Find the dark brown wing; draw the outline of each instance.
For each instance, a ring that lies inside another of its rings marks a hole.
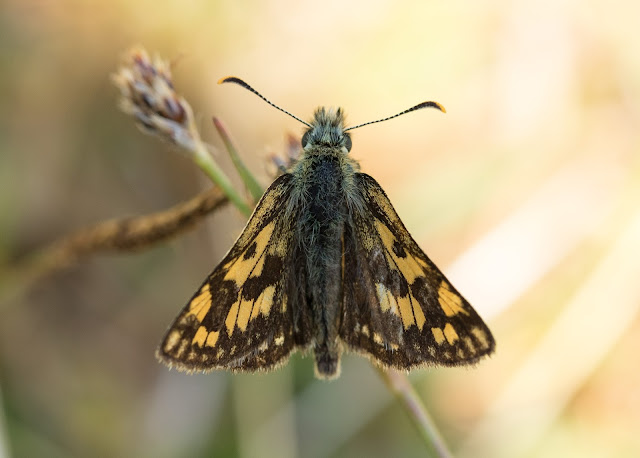
[[[187,371],[206,371],[216,369],[249,370],[268,369],[283,363],[295,347],[292,306],[289,294],[292,271],[290,267],[295,223],[288,208],[292,186],[292,175],[286,174],[277,178],[262,197],[248,223],[233,247],[190,300],[168,330],[157,352],[159,359],[168,365]]]
[[[404,369],[431,364],[454,365],[471,364],[494,350],[495,342],[488,328],[468,302],[455,290],[442,273],[419,247],[405,228],[384,192],[375,180],[366,174],[357,174],[356,178],[363,205],[353,207],[343,240],[344,279],[343,313],[340,331],[341,339],[353,350],[364,353],[385,366]]]

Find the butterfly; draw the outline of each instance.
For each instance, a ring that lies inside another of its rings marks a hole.
[[[226,77],[219,82],[238,84],[308,126],[302,138],[302,156],[274,181],[265,192],[237,241],[189,301],[169,328],[157,351],[157,357],[168,366],[189,372],[222,369],[234,371],[257,371],[273,369],[285,364],[293,351],[312,352],[315,359],[315,373],[318,378],[330,379],[339,376],[341,355],[346,350],[362,354],[379,366],[405,370],[432,365],[454,366],[472,364],[494,351],[495,342],[487,325],[420,248],[408,232],[382,188],[371,176],[361,172],[358,163],[348,155],[352,145],[350,130],[427,107],[445,110],[435,102],[425,102],[390,117],[347,128],[342,109],[317,108],[311,122],[307,123],[272,103],[238,77]]]

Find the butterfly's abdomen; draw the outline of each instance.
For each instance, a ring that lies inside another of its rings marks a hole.
[[[317,374],[325,378],[338,376],[340,352],[338,338],[342,276],[342,237],[347,212],[345,188],[350,178],[338,156],[318,156],[307,159],[304,196],[305,203],[298,225],[300,248],[305,257],[305,271],[306,310],[312,317],[314,333],[311,337],[314,347]]]

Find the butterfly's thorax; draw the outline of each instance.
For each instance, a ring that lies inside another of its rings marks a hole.
[[[319,357],[318,370],[333,373],[337,364],[339,352],[337,348],[342,278],[342,237],[352,198],[355,176],[359,165],[348,156],[340,109],[336,112],[320,109],[316,114],[315,120],[302,143],[305,147],[303,155],[292,171],[297,204],[299,209],[297,228],[298,251],[303,258],[304,269],[306,306],[311,308],[314,322],[312,327],[315,331],[313,338],[316,353]]]

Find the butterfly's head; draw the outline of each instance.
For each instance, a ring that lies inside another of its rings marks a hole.
[[[301,143],[305,151],[309,151],[315,148],[319,147],[340,148],[344,154],[349,152],[352,146],[352,142],[349,134],[345,132],[344,115],[341,108],[336,109],[321,107],[315,111],[313,120],[309,124],[310,126],[303,135]]]

